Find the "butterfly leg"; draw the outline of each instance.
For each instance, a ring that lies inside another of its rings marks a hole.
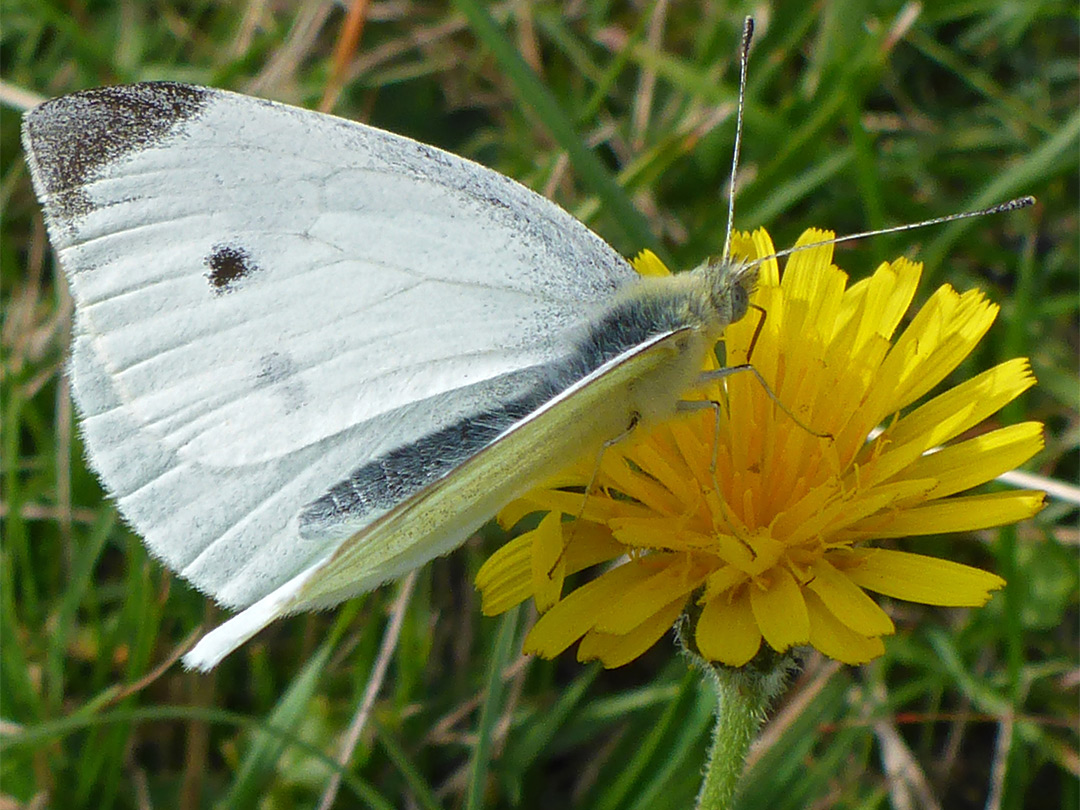
[[[750,363],[740,364],[740,365],[725,367],[703,373],[699,379],[700,384],[721,380],[740,372],[750,372],[760,384],[768,397],[776,404],[779,409],[801,428],[810,434],[818,438],[833,439],[832,433],[816,431],[800,419],[781,401],[757,369]],[[680,402],[680,406],[685,403]]]
[[[588,498],[596,483],[604,454],[611,447],[623,441],[630,436],[641,420],[639,414],[633,413],[627,428],[616,437],[606,440],[601,446],[597,453],[589,480],[585,489],[580,507],[571,526],[569,536],[564,539],[561,552],[549,570],[547,576],[552,579],[556,570],[563,561],[566,550],[573,538],[578,521],[582,519]]]
[[[721,514],[723,520],[730,529],[733,536],[742,543],[750,552],[752,556],[756,556],[752,546],[743,536],[739,525],[730,513],[724,496],[721,490],[717,476],[721,410],[721,403],[713,400],[695,400],[689,401],[683,400],[677,404],[678,411],[693,412],[711,409],[714,415],[713,445],[709,469],[711,481]]]

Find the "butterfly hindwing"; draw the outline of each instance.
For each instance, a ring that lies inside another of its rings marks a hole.
[[[455,467],[452,475],[442,476],[357,530],[330,555],[318,561],[271,594],[208,634],[185,658],[186,665],[207,670],[264,626],[282,615],[308,609],[326,607],[396,577],[449,550],[507,503],[606,441],[624,435],[632,426],[626,422],[634,382],[663,373],[675,358],[685,353],[684,341],[687,328],[656,335],[618,355],[511,426]],[[327,529],[336,536],[348,527],[347,516],[325,515],[325,523],[308,523],[306,532],[316,534]]]

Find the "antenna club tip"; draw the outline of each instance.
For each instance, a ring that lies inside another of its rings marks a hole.
[[[1036,203],[1036,197],[1028,195],[1008,201],[988,209],[986,213],[1000,213],[1013,211],[1029,207]]]

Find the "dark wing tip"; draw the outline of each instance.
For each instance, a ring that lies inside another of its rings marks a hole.
[[[42,201],[54,207],[53,214],[62,218],[82,215],[79,188],[95,177],[101,168],[133,152],[152,146],[170,133],[176,125],[197,115],[204,107],[213,91],[195,86],[172,82],[147,82],[138,84],[104,87],[72,94],[44,102],[23,117],[23,141],[33,175],[36,190]]]

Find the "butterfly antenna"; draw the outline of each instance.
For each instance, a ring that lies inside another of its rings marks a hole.
[[[883,229],[861,232],[803,245],[799,245],[761,258],[754,262],[755,266],[766,261],[787,256],[804,250],[856,240],[868,237],[907,231],[948,222],[1018,210],[1033,205],[1036,201],[1033,196],[1024,196],[986,208],[973,211],[958,213],[914,223],[906,224]]]
[[[743,125],[743,115],[749,51],[754,28],[753,18],[748,16],[745,20],[741,45],[740,62],[740,75],[738,92],[736,125],[731,172],[730,176],[727,223],[724,247],[722,257],[725,264],[730,258],[730,248],[733,229],[734,208],[736,189],[736,179],[740,155]]]

